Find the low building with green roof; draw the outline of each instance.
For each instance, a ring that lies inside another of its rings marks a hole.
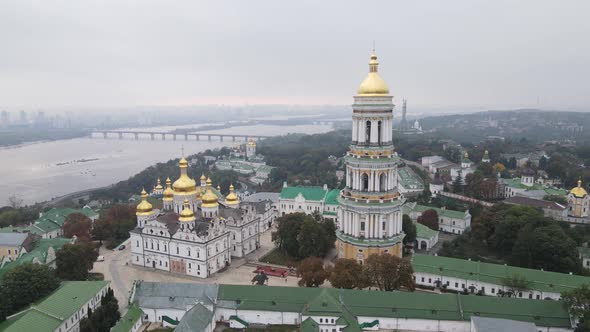
[[[424,181],[408,166],[398,168],[398,186],[399,192],[407,196],[414,196],[418,195],[423,192],[425,187]]]
[[[438,242],[438,238],[439,232],[431,229],[424,225],[419,223],[415,223],[416,227],[416,244],[415,248],[418,250],[422,250],[427,251],[431,249]]]
[[[471,317],[489,317],[534,323],[539,329],[555,331],[572,331],[572,323],[569,314],[560,301],[534,301],[523,299],[415,292],[393,292],[354,290],[327,288],[302,288],[234,285],[219,285],[215,314],[218,320],[227,323],[239,319],[241,326],[266,325],[287,325],[300,326],[302,331],[333,331],[390,330],[417,331],[470,331]]]
[[[56,252],[64,245],[73,242],[73,239],[59,238],[54,238],[50,239],[38,239],[33,244],[33,249],[13,261],[4,264],[0,266],[0,280],[9,271],[18,266],[25,263],[43,264],[55,268]]]
[[[403,213],[408,215],[415,223],[422,213],[428,210],[433,210],[437,212],[439,224],[439,230],[444,232],[456,234],[461,234],[470,227],[471,221],[471,216],[468,210],[466,211],[460,211],[448,209],[444,207],[443,208],[421,205],[414,202],[410,203],[403,204]]]
[[[79,331],[79,321],[88,315],[88,309],[94,310],[101,305],[101,297],[107,294],[110,283],[109,281],[66,281],[55,291],[44,299],[24,311],[7,318],[7,320],[0,325],[0,330],[7,332],[23,332],[27,331],[44,332],[60,332]]]
[[[330,191],[328,189],[327,184],[322,187],[318,186],[287,186],[285,182],[279,197],[279,214],[282,216],[291,213],[295,213],[299,212],[309,214],[316,212],[319,213],[323,213],[326,197]]]
[[[534,182],[534,178],[527,174],[523,174],[520,178],[504,179],[499,179],[504,191],[504,198],[508,198],[516,196],[522,196],[532,198],[541,199],[545,196],[549,195],[552,196],[566,196],[569,192],[566,190],[547,186]]]
[[[63,236],[62,227],[67,217],[71,214],[76,213],[80,213],[86,216],[93,222],[99,217],[99,214],[95,211],[88,207],[81,208],[83,209],[59,208],[53,208],[46,212],[40,214],[39,218],[24,231],[27,231],[40,236],[45,239],[55,238]]]
[[[528,290],[517,292],[514,296],[519,298],[534,299],[549,299],[560,300],[562,292],[574,289],[584,284],[590,284],[590,277],[532,269],[453,258],[421,254],[416,254],[411,257],[417,286],[432,287],[443,287],[449,290],[461,292],[478,293],[482,295],[496,296],[515,291],[508,287],[508,280],[516,277],[525,279],[528,283]]]
[[[126,313],[117,323],[111,330],[110,332],[135,332],[139,331],[143,324],[143,312],[135,302],[128,309]]]

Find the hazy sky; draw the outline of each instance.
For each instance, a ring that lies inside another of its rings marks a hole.
[[[101,0],[41,1],[5,0],[0,2],[0,109],[160,105],[288,103],[311,104],[350,104],[359,84],[366,74],[368,58],[374,41],[381,64],[380,70],[395,98],[408,98],[410,105],[476,107],[531,107],[590,110],[590,1],[523,1],[434,0],[430,1],[254,1],[145,1]]]

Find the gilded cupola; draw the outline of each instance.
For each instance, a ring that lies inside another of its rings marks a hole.
[[[185,199],[183,205],[184,207],[179,216],[179,221],[185,223],[191,222],[195,221],[196,217],[195,219],[194,211],[189,207],[189,203],[188,199]]]
[[[381,77],[378,72],[378,64],[377,57],[374,52],[373,52],[370,58],[369,67],[369,72],[366,77],[362,82],[359,87],[357,93],[358,96],[384,96],[389,95],[389,89],[386,83]]]
[[[188,164],[187,160],[183,157],[179,162],[180,174],[179,178],[173,183],[173,188],[176,194],[191,194],[195,193],[196,189],[196,182],[188,176],[187,172]]]
[[[147,192],[143,189],[141,193],[141,202],[137,205],[136,210],[136,215],[139,216],[145,216],[150,215],[153,213],[153,209],[152,204],[151,204],[147,201],[148,196]]]

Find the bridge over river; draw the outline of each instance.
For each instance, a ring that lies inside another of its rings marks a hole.
[[[246,141],[249,139],[257,140],[258,141],[272,136],[260,135],[248,135],[226,134],[202,133],[193,132],[187,133],[162,132],[144,131],[107,130],[93,130],[90,135],[91,138],[99,138],[101,137],[105,139],[111,138],[126,139],[133,139],[137,140],[141,139],[160,140],[165,140],[169,139],[173,140],[182,139],[186,141],[193,140],[200,141],[201,139],[211,141],[215,139],[222,141],[226,140],[237,141]]]

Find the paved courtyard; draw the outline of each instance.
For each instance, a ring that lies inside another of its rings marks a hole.
[[[261,247],[257,250],[249,255],[245,258],[232,258],[232,263],[226,271],[215,274],[209,278],[203,279],[179,275],[153,269],[134,266],[130,263],[130,248],[129,241],[125,242],[126,249],[122,250],[110,250],[100,247],[100,255],[105,256],[105,261],[101,262],[95,262],[92,272],[96,272],[103,273],[105,280],[111,280],[111,285],[118,300],[122,312],[127,306],[132,286],[134,280],[139,280],[159,282],[183,282],[229,284],[251,284],[251,280],[255,275],[253,272],[255,268],[252,264],[257,264],[258,259],[270,251],[275,248],[271,238],[272,228],[261,235],[260,242]],[[293,277],[282,278],[269,276],[268,284],[271,286],[297,286],[297,278]]]

